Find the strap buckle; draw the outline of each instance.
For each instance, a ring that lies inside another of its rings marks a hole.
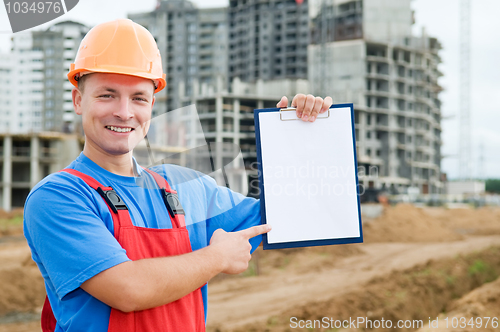
[[[102,187],[98,187],[97,190],[99,194],[103,197],[107,204],[113,211],[116,215],[118,212],[118,210],[128,210],[128,209],[126,205],[120,197],[112,188],[108,190],[103,190]]]
[[[175,218],[175,215],[179,214],[181,215],[185,215],[185,211],[184,211],[177,194],[175,193],[169,193],[164,189],[162,190],[163,194],[162,196],[168,211],[172,218]]]

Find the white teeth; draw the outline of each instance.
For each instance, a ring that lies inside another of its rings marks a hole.
[[[111,126],[107,126],[107,128],[113,131],[118,132],[129,132],[133,129],[131,128],[122,128]]]

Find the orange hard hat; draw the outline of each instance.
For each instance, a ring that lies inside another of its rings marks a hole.
[[[100,24],[91,29],[82,40],[75,61],[72,65],[67,77],[76,88],[79,77],[88,73],[110,73],[134,76],[154,80],[156,89],[155,93],[161,91],[166,85],[166,74],[163,73],[161,57],[156,43],[150,32],[142,26],[128,19],[120,19]]]

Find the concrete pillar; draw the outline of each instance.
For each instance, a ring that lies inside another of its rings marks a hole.
[[[39,162],[40,144],[40,140],[38,136],[33,136],[31,139],[31,145],[30,152],[31,150],[30,159],[30,187],[33,188],[40,180],[39,176],[40,172],[39,169],[40,165]]]
[[[367,141],[366,137],[367,127],[368,126],[367,121],[367,116],[368,114],[366,112],[358,111],[359,121],[358,127],[359,126],[358,134],[359,134],[356,138],[358,145],[359,149],[358,154],[360,156],[365,156],[366,154],[366,145]],[[373,120],[373,115],[372,117],[372,122]],[[355,127],[356,129],[356,124]]]
[[[247,176],[246,171],[243,166],[242,172],[240,174],[240,178],[241,184],[240,182],[241,188],[241,193],[245,195],[245,196],[247,195],[249,191],[248,180]]]
[[[240,112],[240,100],[236,98],[233,101],[234,122],[234,126],[233,130],[234,134],[234,144],[238,145],[239,147],[240,141],[240,121],[241,117]]]
[[[216,137],[215,141],[220,143],[223,141],[222,136],[224,131],[223,124],[223,100],[222,96],[218,95],[215,100],[216,112]],[[217,151],[212,151],[217,157],[215,161],[215,165],[214,165],[216,170],[221,168],[223,164],[222,159],[222,153],[221,144],[217,144]]]
[[[12,136],[4,136],[4,152],[3,159],[4,157],[3,170],[3,180],[4,184],[3,189],[3,209],[8,212],[10,212],[12,208]]]

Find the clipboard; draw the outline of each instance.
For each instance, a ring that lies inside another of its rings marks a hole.
[[[262,224],[272,224],[273,229],[268,233],[263,235],[263,250],[354,243],[363,243],[362,226],[359,195],[361,191],[358,179],[353,104],[332,105],[327,112],[319,115],[314,123],[305,122],[297,118],[294,108],[281,109],[277,108],[253,110],[256,133],[256,143]]]

